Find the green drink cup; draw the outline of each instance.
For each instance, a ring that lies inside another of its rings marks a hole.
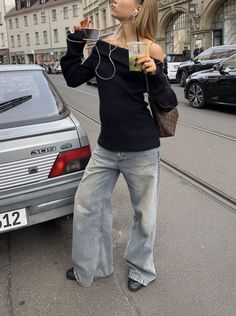
[[[149,56],[148,45],[147,43],[141,42],[128,42],[129,60],[129,70],[132,71],[142,71],[142,66],[136,64],[136,59],[140,54],[144,54],[148,56]]]

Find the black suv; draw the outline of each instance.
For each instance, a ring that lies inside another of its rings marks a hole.
[[[188,76],[195,72],[203,70],[212,68],[215,64],[223,61],[227,58],[235,53],[236,53],[236,45],[220,45],[222,46],[217,46],[209,48],[204,51],[195,57],[193,60],[182,63],[180,65],[177,71],[176,78],[177,82],[179,82],[181,87],[184,87],[186,84],[186,80]]]

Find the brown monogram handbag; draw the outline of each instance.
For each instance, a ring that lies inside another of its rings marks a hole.
[[[145,75],[146,79],[148,98],[149,103],[153,118],[157,128],[159,132],[159,137],[167,137],[174,136],[178,118],[179,116],[178,111],[176,107],[178,103],[175,93],[172,89],[165,74],[161,72],[160,77],[160,85],[159,94],[155,98],[150,95],[147,75]]]

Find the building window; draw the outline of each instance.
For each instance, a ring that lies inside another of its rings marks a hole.
[[[68,19],[69,18],[68,11],[68,7],[64,7],[63,9],[64,19]]]
[[[96,28],[100,28],[99,21],[99,13],[96,13],[95,18],[95,26]]]
[[[54,43],[58,43],[59,39],[58,41],[58,29],[54,29]]]
[[[17,43],[18,47],[21,47],[21,40],[20,35],[17,35]]]
[[[11,47],[14,48],[15,46],[14,40],[14,36],[11,36]]]
[[[38,24],[37,14],[33,14],[33,17],[34,25]]]
[[[66,39],[69,32],[70,28],[69,27],[65,27],[65,35]]]
[[[41,23],[46,23],[46,14],[44,10],[42,13],[41,11]]]
[[[4,24],[2,22],[2,13],[0,11],[0,25]]]
[[[165,39],[165,44],[166,48],[165,49],[167,53],[182,53],[184,49],[185,50],[191,50],[191,42],[190,31],[192,26],[192,22],[189,16],[185,13],[180,12],[175,15],[172,18],[167,26],[166,30]]]
[[[43,34],[44,44],[48,44],[48,38],[47,31],[43,31]]]
[[[40,44],[39,39],[39,33],[37,32],[35,32],[35,39],[36,45],[39,45]]]
[[[91,16],[90,18],[91,24],[90,22],[91,27],[94,27],[94,23],[93,16]]]
[[[107,9],[103,9],[102,11],[103,19],[103,28],[106,28],[107,26],[106,10]]]
[[[21,8],[21,2],[22,1],[18,0],[16,2],[16,10],[20,10]]]
[[[73,17],[78,17],[78,6],[77,5],[73,5],[72,7],[73,13]]]
[[[31,5],[30,0],[26,0],[25,4],[26,2],[26,8],[29,8]]]
[[[214,16],[212,25],[213,39],[213,44],[214,46],[235,44],[236,38],[236,31],[235,33],[236,25],[236,21],[235,17],[236,11],[236,0],[226,0],[222,5],[216,12]]]
[[[16,28],[19,28],[19,19],[17,18],[15,18],[15,22]]]
[[[30,38],[29,33],[26,33],[26,46],[30,46]]]
[[[28,26],[28,20],[27,16],[24,16],[24,26]]]
[[[4,47],[5,46],[4,43],[4,33],[1,33],[1,46]]]
[[[56,9],[54,9],[50,12],[52,12],[52,20],[55,21],[57,20],[57,14]]]
[[[13,24],[11,19],[9,19],[9,29],[12,29],[13,28]]]

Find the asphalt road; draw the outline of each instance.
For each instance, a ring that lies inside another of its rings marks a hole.
[[[127,288],[127,269],[122,259],[129,236],[129,231],[132,220],[132,211],[126,185],[121,177],[118,182],[113,195],[113,248],[115,271],[112,277],[99,280],[90,288],[81,288],[77,284],[66,279],[64,271],[73,265],[70,258],[72,229],[72,218],[65,218],[9,233],[0,235],[0,316],[63,315],[127,316],[131,315],[170,316],[235,316],[236,306],[236,223],[234,210],[198,190],[187,181],[168,169],[161,167],[161,182],[160,205],[158,212],[158,225],[155,249],[155,260],[158,276],[157,281],[138,293],[130,293]],[[171,161],[231,196],[236,197],[235,141],[179,124],[175,138],[162,141],[161,154],[166,160]],[[179,108],[181,122],[206,129],[235,138],[235,110],[213,108],[202,110],[191,109],[183,98],[183,89],[175,86],[180,103]],[[97,88],[85,85],[75,89],[67,88],[61,75],[51,77],[69,104],[98,121],[98,103]],[[73,110],[87,132],[93,148],[99,132],[99,125]]]

